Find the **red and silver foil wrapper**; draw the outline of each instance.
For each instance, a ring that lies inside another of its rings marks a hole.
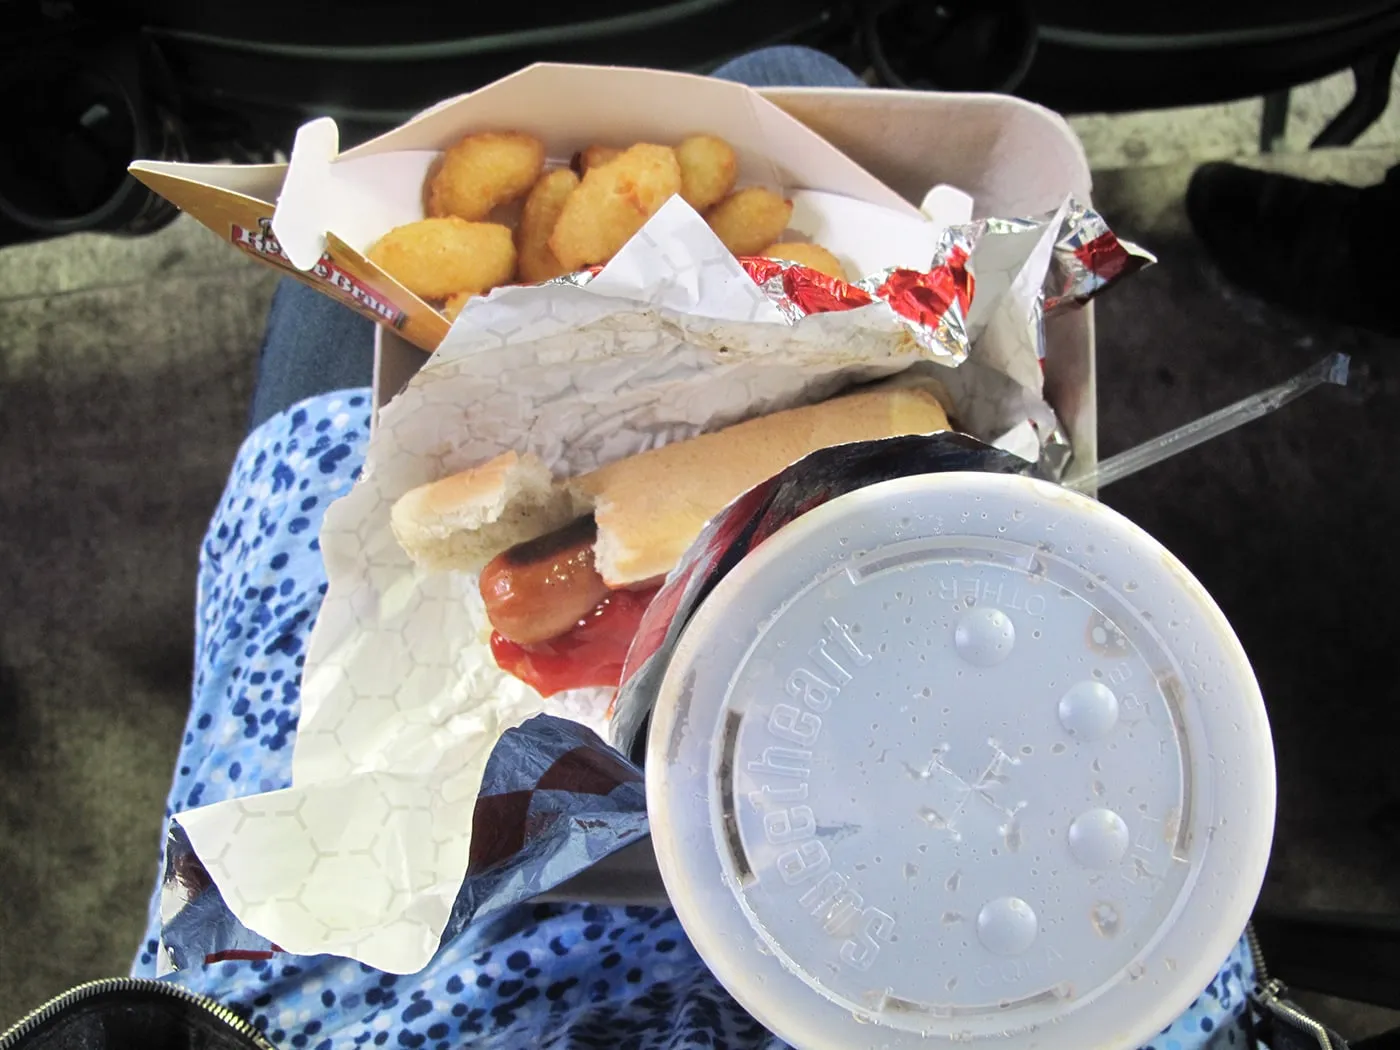
[[[966,324],[974,293],[974,278],[968,265],[970,246],[955,229],[950,230],[928,270],[892,268],[851,283],[798,265],[762,257],[742,257],[740,264],[792,324],[807,316],[877,305],[883,306],[908,329],[920,347],[958,364],[967,356],[969,345]]]
[[[1157,261],[1155,256],[1141,247],[1117,237],[1098,213],[1071,199],[1055,246],[1044,286],[1044,310],[1053,311],[1067,304],[1082,304],[1118,281]]]
[[[1006,265],[1008,255],[1016,268],[1027,261],[1007,244],[1014,238],[1035,237],[1056,223],[1055,247],[1037,305],[1043,312],[1086,301],[1118,280],[1155,261],[1148,252],[1116,237],[1098,213],[1070,199],[1062,208],[1043,216],[1011,219],[989,218],[947,228],[926,269],[891,268],[848,282],[793,263],[762,257],[742,257],[739,263],[791,325],[809,316],[868,307],[881,307],[908,330],[914,342],[946,366],[960,364],[976,347],[967,323],[977,294],[979,258],[997,267]],[[595,268],[556,279],[563,283],[586,285],[600,270]]]
[[[895,478],[952,471],[972,471],[1011,474],[1034,474],[1035,464],[961,434],[946,432],[845,444],[814,452],[742,495],[709,522],[648,607],[625,662],[620,687],[611,709],[610,744],[639,762],[643,751],[641,737],[673,650],[687,623],[711,591],[745,556],[788,523],[819,506],[848,492]]]

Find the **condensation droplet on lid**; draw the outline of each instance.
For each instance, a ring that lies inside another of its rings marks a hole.
[[[1135,981],[1139,980],[1144,976],[1146,969],[1144,965],[1140,962],[1133,962],[1127,969],[1126,973],[1130,981]]]
[[[1051,752],[1054,754],[1062,754],[1067,750],[1066,745],[1060,742],[1057,742],[1051,746]]]
[[[917,815],[925,822],[931,826],[940,829],[946,829],[948,826],[947,820],[936,810],[931,807],[923,806],[917,811]]]
[[[945,888],[950,892],[956,892],[960,886],[961,876],[960,871],[956,870],[950,874],[945,882]]]
[[[945,988],[951,992],[958,986],[958,978],[954,976],[948,979],[945,983]]]
[[[959,913],[955,911],[945,911],[942,916],[941,920],[943,925],[954,925],[964,920],[963,916]]]
[[[1139,585],[1135,580],[1128,580],[1124,586],[1125,592],[1133,592],[1138,589]]]
[[[912,879],[917,876],[919,870],[917,866],[911,863],[906,862],[903,867],[903,874],[906,879]]]

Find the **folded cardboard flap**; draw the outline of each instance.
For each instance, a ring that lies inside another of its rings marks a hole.
[[[259,262],[270,265],[334,298],[359,313],[404,335],[421,359],[422,349],[437,346],[450,327],[445,318],[379,270],[355,249],[329,234],[324,252],[305,270],[299,269],[286,254],[272,228],[275,200],[286,174],[287,165],[268,165],[245,168],[229,165],[205,165],[138,162],[131,166],[132,175]]]
[[[167,182],[176,193],[180,184],[225,191],[267,204],[275,200],[284,180],[287,169],[287,163],[249,165],[221,164],[197,164],[139,160],[132,163],[130,170],[135,177],[154,188],[157,180]]]

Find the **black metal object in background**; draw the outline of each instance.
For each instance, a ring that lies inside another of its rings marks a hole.
[[[1201,0],[1130,4],[1112,0],[885,0],[867,6],[861,20],[861,46],[884,83],[894,86],[1010,91],[1063,112],[1117,112],[1219,102],[1275,92],[1355,66],[1359,97],[1335,132],[1319,145],[1351,141],[1383,112],[1389,84],[1386,55],[1400,44],[1400,0],[1350,0],[1324,8],[1309,0],[1255,0],[1225,4]]]
[[[840,44],[841,0],[594,0],[586,5],[549,0],[513,5],[444,4],[426,0],[342,0],[338,3],[248,0],[235,4],[193,4],[171,0],[0,0],[0,84],[8,101],[7,124],[17,129],[0,154],[0,244],[82,230],[145,233],[173,217],[175,211],[124,173],[132,158],[259,162],[289,149],[297,127],[312,116],[332,115],[340,125],[342,145],[351,145],[387,130],[444,98],[472,90],[537,61],[634,64],[704,73],[737,54],[776,43]]]
[[[425,0],[244,0],[235,4],[191,4],[184,0],[0,0],[0,78],[15,130],[0,161],[0,243],[82,229],[135,233],[154,228],[172,213],[122,172],[132,157],[259,162],[289,148],[296,127],[314,115],[334,116],[347,146],[386,130],[422,108],[541,60],[632,64],[705,73],[736,54],[775,43],[802,43],[824,49],[886,87],[1013,92],[1065,112],[1133,110],[1272,94],[1262,135],[1269,144],[1282,135],[1288,87],[1341,69],[1355,68],[1358,96],[1317,139],[1320,146],[1350,142],[1384,110],[1400,33],[1400,0],[1345,0],[1321,13],[1314,0],[1174,0],[1145,5],[1103,0],[591,0],[590,4],[545,0],[512,5],[446,4]]]
[[[538,60],[625,64],[703,72],[742,52],[782,41],[820,43],[837,16],[837,0],[603,0],[584,5],[547,2],[484,9],[476,4],[452,5],[418,2],[342,4],[336,20],[278,19],[278,4],[258,0],[237,5],[237,18],[207,16],[204,5],[145,5],[149,35],[190,98],[246,113],[256,134],[285,148],[297,126],[311,115],[332,115],[342,127],[342,141],[359,141],[394,126],[436,101],[480,87]]]
[[[157,65],[148,60],[144,43],[134,34],[112,38],[92,27],[77,25],[60,31],[40,25],[15,34],[0,59],[0,96],[6,99],[6,144],[0,152],[0,236],[21,240],[85,230],[138,234],[154,231],[174,218],[178,210],[133,180],[125,171],[132,158],[181,159],[185,156],[184,136],[172,113],[153,90]]]
[[[1255,914],[1253,925],[1271,974],[1292,987],[1400,1010],[1400,916],[1316,911],[1284,912],[1262,909]]]

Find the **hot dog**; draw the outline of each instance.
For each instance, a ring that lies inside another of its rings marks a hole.
[[[493,558],[481,573],[480,588],[491,624],[504,637],[522,646],[535,645],[568,632],[612,591],[595,568],[593,549],[597,533],[595,520],[589,516],[539,538],[516,545]]]
[[[499,663],[546,694],[562,689],[595,684],[620,669],[621,657],[652,590],[674,566],[708,519],[740,494],[812,451],[835,444],[948,429],[945,392],[933,385],[868,389],[814,405],[780,412],[619,460],[586,474],[557,483],[536,457],[509,452],[479,467],[411,491],[397,502],[390,517],[394,532],[407,553],[424,568],[479,573],[481,594],[496,635],[492,644]],[[606,638],[607,660],[579,649],[579,639]],[[521,670],[531,653],[550,658],[548,675]]]

